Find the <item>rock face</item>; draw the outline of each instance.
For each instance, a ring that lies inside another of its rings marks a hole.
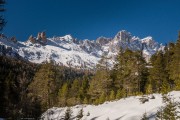
[[[46,38],[46,33],[44,32],[38,33],[37,37],[36,38],[31,35],[28,41],[26,42],[14,42],[15,38],[14,37],[11,41],[9,38],[0,36],[0,45],[3,45],[4,47],[1,46],[0,50],[1,50],[8,47],[12,48],[11,50],[8,48],[9,53],[15,53],[27,60],[32,61],[30,62],[40,63],[46,61],[52,60],[59,64],[62,64],[68,66],[79,68],[94,68],[104,53],[109,57],[114,58],[109,61],[109,62],[112,67],[113,65],[114,59],[115,59],[120,47],[124,48],[124,49],[128,48],[134,51],[139,50],[143,50],[143,54],[145,58],[147,61],[150,59],[151,55],[155,53],[157,51],[163,49],[163,46],[158,43],[154,41],[152,37],[148,37],[141,39],[137,37],[130,35],[132,34],[124,30],[119,32],[118,32],[114,38],[110,38],[100,37],[96,40],[78,40],[74,38],[70,35],[67,35],[63,37],[60,37]]]
[[[45,45],[47,41],[46,34],[45,32],[40,32],[38,33],[36,38],[31,35],[28,40],[33,44],[38,43],[44,45]]]
[[[41,39],[44,43],[45,42],[47,41],[46,34],[47,33],[43,32],[41,34]]]
[[[16,37],[11,37],[10,40],[15,43],[17,42],[17,41]]]
[[[119,32],[118,32],[116,36],[114,38],[115,41],[128,42],[129,43],[132,38],[131,33],[124,30],[123,30]]]
[[[36,43],[36,39],[31,35],[28,40],[32,43],[34,43],[32,44]]]

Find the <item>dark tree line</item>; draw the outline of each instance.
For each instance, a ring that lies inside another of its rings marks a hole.
[[[0,31],[3,30],[4,27],[6,23],[5,19],[3,15],[0,15]],[[4,4],[5,6],[5,0],[0,0],[0,11],[1,13],[5,11]]]
[[[37,118],[46,110],[51,107],[56,106],[65,105],[66,101],[62,102],[63,98],[59,101],[58,95],[60,95],[60,90],[64,91],[64,93],[61,92],[62,97],[67,91],[63,89],[70,87],[69,86],[70,84],[74,84],[79,85],[79,83],[74,83],[78,80],[82,80],[86,76],[92,76],[87,71],[77,70],[69,68],[62,66],[58,66],[53,63],[44,63],[40,65],[34,64],[29,62],[8,57],[4,56],[0,56],[0,117],[12,119],[23,118]],[[75,93],[80,88],[74,87],[74,90],[71,91]],[[85,81],[83,81],[82,84],[86,85]],[[73,103],[74,99],[72,98],[71,103],[76,104]],[[78,96],[75,94],[71,93],[74,96]],[[83,86],[82,90],[87,86]]]
[[[0,117],[15,119],[15,118],[27,116],[27,117],[32,115],[30,114],[37,113],[37,114],[39,113],[34,111],[38,110],[38,103],[37,101],[33,101],[30,97],[27,96],[28,90],[27,88],[30,83],[32,80],[35,72],[37,68],[38,67],[34,64],[20,60],[13,59],[2,56],[0,56],[0,110]],[[37,109],[35,109],[35,107],[36,105]],[[33,117],[37,117],[36,115]],[[34,105],[34,109],[33,107]]]

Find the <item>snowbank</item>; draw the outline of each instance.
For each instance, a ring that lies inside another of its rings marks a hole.
[[[127,120],[140,120],[140,119],[145,111],[147,114],[149,118],[150,116],[150,120],[154,120],[154,117],[159,107],[163,106],[162,99],[162,95],[160,94],[153,94],[153,95],[155,98],[156,99],[151,99],[152,97],[152,95],[147,96],[144,97],[149,99],[150,100],[144,103],[144,104],[140,102],[139,98],[142,98],[142,96],[134,96],[123,99],[117,100],[119,101],[107,102],[105,103],[97,106],[93,105],[79,105],[72,107],[71,108],[73,113],[72,115],[72,119],[74,119],[74,120],[81,108],[83,108],[83,116],[82,120]],[[45,112],[42,116],[43,120],[48,120],[48,118],[52,120],[58,120],[63,117],[66,110],[66,108],[56,108],[54,107]],[[180,101],[180,91],[173,91],[168,94],[176,101]],[[90,115],[87,114],[90,113]]]

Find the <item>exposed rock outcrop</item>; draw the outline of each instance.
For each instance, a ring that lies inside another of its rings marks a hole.
[[[38,33],[36,38],[31,35],[28,40],[32,43],[34,44],[35,43],[43,44],[43,45],[47,42],[46,33],[44,32],[40,32]]]
[[[14,37],[11,37],[10,39],[12,42],[17,43],[17,41],[16,37],[12,36]]]
[[[31,35],[28,40],[32,43],[35,44],[33,43],[37,43],[36,42],[35,38]]]

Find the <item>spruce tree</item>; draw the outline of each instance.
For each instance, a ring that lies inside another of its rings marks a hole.
[[[147,83],[146,88],[146,94],[152,94],[152,84],[151,83]]]
[[[173,81],[174,80],[176,87],[177,90],[180,90],[180,33],[179,31],[178,39],[175,45],[173,57],[172,55],[172,61],[170,65],[170,77]]]
[[[155,120],[164,120],[163,117],[163,108],[162,107],[157,111],[156,115]]]
[[[128,49],[124,50],[126,51],[120,50],[120,51],[117,57],[117,61],[115,65],[112,73],[112,77],[114,80],[114,86],[118,89],[116,90],[126,91],[126,96],[129,95],[135,95],[138,93],[145,92],[145,87],[144,87],[146,83],[147,79],[147,72],[146,63],[140,51],[134,51],[134,52]]]
[[[86,96],[83,101],[83,104],[88,104],[88,100]]]
[[[118,99],[122,98],[126,96],[126,92],[123,88],[122,90],[120,89],[119,89],[116,94],[116,99]]]
[[[164,101],[166,105],[164,109],[163,110],[163,118],[169,120],[167,119],[172,120],[176,120],[180,118],[180,116],[178,116],[178,112],[177,107],[178,107],[176,102],[173,102],[172,98],[165,96],[164,97],[165,100]]]
[[[167,73],[168,81],[167,81],[170,86],[169,87],[170,90],[173,90],[175,87],[174,79],[173,81],[170,76],[171,72],[171,64],[173,60],[173,57],[175,49],[175,44],[173,43],[169,43],[167,47],[166,45],[164,49],[165,54],[164,55],[164,59],[166,67],[165,69]]]
[[[111,90],[109,98],[109,100],[114,100],[115,98],[115,94],[114,90]]]
[[[54,63],[44,63],[46,64],[42,64],[40,68],[36,73],[34,78],[32,82],[29,86],[29,90],[36,96],[37,96],[40,101],[41,101],[41,106],[42,104],[43,109],[46,109],[53,106],[55,102],[54,100],[56,100],[57,88],[56,74],[54,65],[52,64]]]
[[[152,89],[152,91],[155,92],[165,92],[169,90],[169,85],[167,81],[168,81],[168,77],[167,74],[168,74],[165,69],[166,68],[164,60],[164,55],[162,51],[157,52],[155,55],[152,56],[151,61],[152,66],[149,71],[150,71],[149,74],[149,80],[148,78],[150,85],[151,83]]]
[[[103,95],[105,98],[106,99],[102,101],[104,101],[107,100],[110,94],[110,90],[111,92],[113,82],[110,76],[110,73],[108,68],[107,67],[106,63],[106,59],[102,58],[97,66],[97,71],[95,75],[90,82],[90,84],[89,88],[88,93],[91,97],[92,102],[93,101],[96,101],[96,104],[98,100],[96,100],[100,98],[98,97]],[[101,100],[100,104],[102,102]]]
[[[58,97],[59,101],[59,105],[64,106],[68,105],[67,104],[68,92],[68,84],[66,83],[65,82],[60,90],[59,88]]]
[[[179,112],[177,108],[178,108],[178,103],[173,101],[172,98],[169,97],[165,95],[163,97],[163,102],[165,103],[165,107],[161,108],[160,107],[160,111],[159,109],[156,115],[156,120],[178,120],[180,117],[178,114],[179,114]]]
[[[106,98],[105,93],[102,93],[98,100],[98,103],[101,104],[105,102],[106,100]]]

